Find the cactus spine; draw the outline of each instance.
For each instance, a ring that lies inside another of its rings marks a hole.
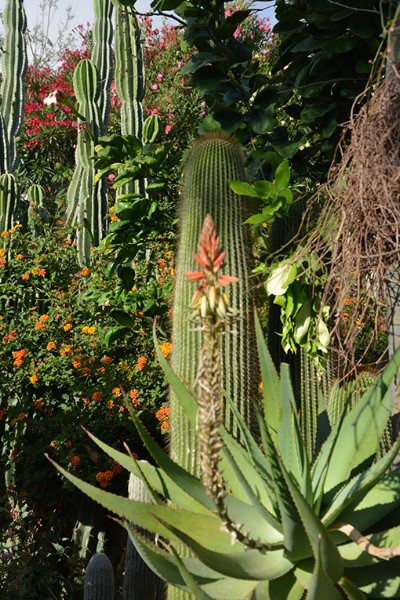
[[[102,553],[97,553],[93,555],[88,564],[85,576],[84,585],[84,600],[114,600],[114,577],[112,564],[106,554]]]
[[[249,209],[248,200],[235,194],[230,188],[228,180],[246,180],[242,152],[238,145],[228,136],[218,134],[199,138],[190,152],[183,169],[181,202],[179,215],[180,219],[179,242],[176,265],[176,277],[173,320],[173,335],[174,345],[172,365],[181,378],[192,388],[198,373],[201,344],[201,334],[193,326],[189,319],[193,285],[186,280],[184,273],[197,270],[192,255],[197,246],[206,214],[212,215],[223,248],[226,252],[226,273],[239,277],[239,282],[232,286],[230,304],[239,313],[234,332],[224,337],[222,353],[222,386],[249,423],[251,416],[251,404],[257,396],[259,376],[253,320],[253,296],[249,278],[252,267],[252,246],[249,227],[243,224],[248,216]],[[191,472],[198,472],[197,444],[195,432],[191,430],[176,399],[171,397],[171,452],[174,459]],[[233,420],[230,411],[224,408],[225,424],[231,432]]]
[[[5,6],[4,17],[5,33],[4,48],[2,54],[2,66],[0,96],[1,100],[0,117],[0,173],[13,172],[16,166],[16,154],[15,141],[21,129],[23,116],[24,102],[24,80],[27,68],[26,43],[25,37],[26,27],[26,18],[22,0],[8,0]]]
[[[128,534],[126,551],[124,580],[123,589],[123,600],[137,600],[141,598],[148,600],[156,600],[158,592],[163,587],[163,583],[146,564],[138,553]],[[142,480],[131,473],[129,480],[128,489],[128,497],[137,501],[151,503],[152,501],[148,493]],[[144,534],[154,541],[154,535],[139,528],[140,533]]]
[[[112,58],[111,49],[112,27],[111,21],[112,13],[112,0],[98,0],[95,4],[96,20],[93,36],[93,60],[87,59],[82,60],[75,69],[73,79],[74,90],[78,103],[78,112],[84,118],[78,119],[78,139],[76,153],[76,166],[67,196],[67,204],[66,221],[72,225],[78,225],[77,239],[80,264],[88,265],[91,261],[91,248],[99,243],[106,233],[107,200],[106,195],[106,184],[103,180],[95,183],[95,170],[91,158],[94,153],[94,147],[99,137],[104,134],[107,128],[110,105],[110,86],[112,75]]]

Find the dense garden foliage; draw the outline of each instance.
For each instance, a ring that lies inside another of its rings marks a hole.
[[[0,497],[0,592],[7,591],[9,600],[42,598],[75,599],[82,598],[82,576],[90,553],[107,548],[120,575],[125,537],[72,486],[59,476],[44,454],[97,488],[125,495],[127,476],[119,463],[105,454],[84,434],[82,427],[120,451],[126,445],[134,456],[146,459],[148,454],[131,422],[137,415],[160,444],[166,446],[170,424],[168,387],[154,349],[153,324],[157,322],[158,350],[167,360],[172,353],[171,322],[181,170],[188,149],[198,133],[229,133],[243,144],[250,183],[231,181],[232,190],[252,203],[250,223],[256,250],[256,269],[261,316],[292,361],[305,351],[321,377],[330,351],[332,314],[322,291],[329,278],[326,266],[314,253],[295,255],[290,238],[297,233],[307,200],[324,184],[336,147],[355,100],[367,85],[379,81],[381,19],[392,17],[392,2],[370,0],[364,11],[331,3],[322,10],[318,2],[276,1],[277,25],[272,33],[268,19],[252,10],[251,2],[207,3],[160,0],[154,4],[161,11],[177,11],[173,20],[155,28],[150,16],[139,17],[145,77],[143,143],[132,135],[121,135],[121,101],[113,80],[107,135],[97,141],[91,163],[97,171],[93,187],[102,179],[107,191],[107,234],[98,247],[91,248],[90,265],[81,266],[78,258],[76,227],[66,223],[67,194],[75,168],[77,139],[87,126],[77,108],[72,76],[79,62],[93,56],[93,32],[81,30],[81,47],[66,49],[55,68],[28,66],[25,82],[26,94],[23,125],[17,141],[18,164],[14,173],[19,185],[19,220],[0,232],[0,435],[2,439]],[[376,323],[367,285],[362,289],[348,287],[337,312],[337,335],[345,340],[351,323],[356,326],[353,372],[373,371],[388,349],[384,308]],[[322,201],[318,195],[307,215],[309,228],[314,227]],[[27,191],[34,185],[42,186],[43,202],[37,206]]]

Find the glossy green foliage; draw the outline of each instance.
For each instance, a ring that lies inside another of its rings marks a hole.
[[[5,30],[4,48],[2,49],[1,66],[0,103],[0,173],[14,172],[17,161],[15,143],[21,129],[24,109],[24,80],[27,68],[26,41],[25,37],[26,31],[26,19],[23,0],[6,0],[3,23]]]
[[[304,0],[289,2],[285,0],[276,0],[276,17],[278,22],[274,29],[282,41],[279,47],[277,60],[272,70],[282,86],[293,90],[293,94],[282,109],[292,120],[290,127],[302,146],[296,150],[295,167],[297,171],[309,172],[311,167],[325,178],[335,148],[342,133],[341,125],[348,121],[353,102],[357,96],[363,92],[371,76],[371,64],[379,51],[383,32],[383,26],[393,15],[397,3],[390,0],[366,0],[362,3],[354,0],[341,4],[316,0]],[[289,149],[288,142],[289,137],[288,128],[283,126],[276,141],[283,152],[285,147]]]
[[[263,401],[259,416],[261,447],[254,439],[239,412],[231,405],[244,442],[240,445],[223,427],[222,470],[227,492],[224,502],[230,518],[262,546],[262,551],[247,548],[223,527],[211,500],[199,479],[177,464],[156,445],[133,411],[132,418],[154,461],[154,466],[118,452],[91,436],[101,449],[144,481],[156,504],[150,505],[115,496],[86,483],[60,469],[71,482],[119,517],[128,530],[137,549],[160,577],[197,598],[242,600],[249,599],[303,598],[306,592],[309,600],[331,599],[396,598],[400,592],[399,556],[400,528],[398,515],[400,474],[398,469],[390,469],[400,446],[400,439],[383,458],[374,460],[380,440],[390,414],[389,387],[400,363],[400,350],[372,387],[367,390],[354,408],[347,414],[343,413],[331,430],[322,417],[319,421],[324,424],[318,433],[325,441],[315,459],[311,461],[301,434],[287,367],[283,364],[280,375],[276,372],[257,321],[257,337],[263,384]],[[189,421],[196,426],[196,400],[174,373],[155,343],[157,355]],[[128,526],[127,521],[160,534],[167,541],[159,548]],[[193,552],[194,558],[181,557],[175,549],[182,543]]]

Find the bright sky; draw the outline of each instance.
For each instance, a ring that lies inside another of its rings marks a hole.
[[[58,0],[58,8],[55,14],[51,30],[53,32],[57,32],[59,22],[62,22],[65,18],[65,13],[68,6],[72,6],[72,13],[75,17],[71,22],[71,29],[76,26],[81,24],[85,25],[87,22],[92,23],[94,19],[93,4],[92,0]],[[40,0],[24,0],[24,4],[27,16],[28,23],[28,27],[33,27],[40,17]],[[255,3],[256,8],[264,8],[262,15],[269,16],[272,22],[274,22],[274,0],[260,0]],[[139,11],[147,12],[150,8],[150,0],[137,0],[136,7]],[[3,4],[4,0],[0,0],[0,5]],[[53,4],[56,1],[52,0]]]

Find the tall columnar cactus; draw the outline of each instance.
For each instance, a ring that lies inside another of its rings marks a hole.
[[[249,215],[248,199],[232,192],[228,180],[246,180],[241,148],[230,138],[219,134],[199,138],[189,153],[183,169],[181,203],[179,213],[179,240],[176,264],[176,278],[173,319],[173,349],[172,364],[175,371],[193,388],[198,374],[201,345],[201,335],[190,321],[190,305],[193,291],[192,286],[185,277],[185,273],[196,270],[192,252],[196,249],[206,214],[211,214],[220,237],[221,245],[226,252],[226,272],[239,278],[239,282],[232,288],[230,302],[238,314],[234,335],[226,335],[222,348],[222,387],[234,402],[248,423],[252,418],[252,405],[258,394],[259,370],[256,349],[253,316],[253,297],[250,277],[252,266],[252,245],[249,227],[244,224]],[[191,429],[179,403],[172,394],[171,403],[171,453],[174,459],[193,473],[198,473],[198,452],[195,432]],[[225,406],[224,419],[228,429],[232,431],[233,423],[231,411]]]
[[[78,106],[78,112],[81,116],[78,120],[78,139],[76,153],[76,166],[67,196],[67,208],[66,219],[69,224],[78,226],[77,238],[80,264],[90,265],[91,257],[91,248],[99,243],[106,233],[107,202],[106,193],[106,181],[95,182],[95,170],[91,158],[94,153],[94,147],[99,137],[106,132],[110,107],[110,88],[112,76],[112,56],[111,52],[112,30],[112,0],[97,0],[94,5],[96,18],[93,35],[93,60],[84,59],[77,66],[74,72],[73,83]]]
[[[116,9],[115,24],[115,82],[116,90],[121,101],[121,135],[133,135],[142,140],[143,120],[143,113],[142,102],[145,91],[145,83],[143,53],[143,43],[142,34],[137,17],[132,7],[123,5],[118,1],[114,0]],[[124,186],[121,190],[121,194],[139,192],[144,196],[144,183],[132,182]]]
[[[128,534],[125,562],[125,568],[123,588],[123,600],[137,600],[146,598],[146,600],[156,600],[158,596],[158,592],[163,589],[164,584],[145,563],[136,549]],[[128,493],[128,497],[136,501],[141,502],[151,503],[152,501],[142,480],[132,473],[129,478]],[[140,528],[136,528],[139,533],[154,541],[154,534],[147,532]]]
[[[99,108],[97,102],[99,98],[99,90],[97,72],[93,62],[86,58],[79,63],[74,72],[73,80],[76,97],[78,101],[78,109],[85,119],[79,122],[78,140],[76,152],[76,165],[73,177],[67,195],[67,206],[66,221],[70,224],[75,224],[79,227],[78,232],[78,249],[80,262],[86,265],[90,263],[90,257],[91,247],[99,243],[105,232],[105,220],[107,212],[105,189],[101,181],[94,183],[95,171],[90,157],[94,154],[94,145],[100,134]]]
[[[11,174],[4,173],[0,175],[0,232],[9,230],[13,224],[13,217],[16,203],[17,193],[17,185],[15,177]]]
[[[88,564],[85,576],[84,585],[84,600],[114,600],[114,576],[112,564],[106,554],[102,553],[97,553],[93,555]]]
[[[24,80],[27,68],[26,41],[25,37],[26,29],[26,16],[22,0],[8,0],[5,5],[4,16],[5,39],[1,59],[2,67],[1,74],[0,97],[0,173],[13,172],[16,166],[16,154],[15,141],[21,129],[24,109]]]

